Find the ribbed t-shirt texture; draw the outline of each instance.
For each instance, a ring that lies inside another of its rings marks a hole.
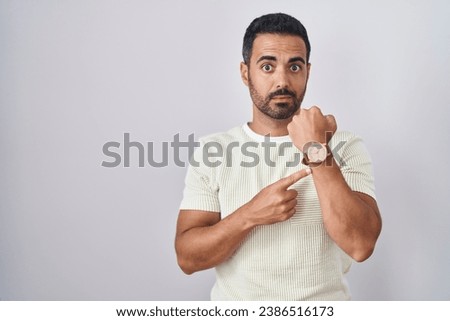
[[[283,301],[300,300],[347,300],[351,298],[345,276],[354,260],[337,246],[327,233],[324,227],[321,210],[312,174],[302,179],[290,187],[298,190],[296,212],[289,220],[269,225],[258,226],[249,233],[231,257],[216,267],[216,281],[211,291],[211,300],[279,300]],[[246,124],[232,129],[227,132],[210,135],[200,139],[200,145],[194,153],[187,172],[184,191],[180,209],[219,212],[222,219],[249,201],[263,188],[307,166],[301,164],[302,153],[293,145],[289,136],[272,137],[255,134]],[[349,132],[339,131],[333,135],[329,145],[347,183],[352,190],[364,193],[375,198],[374,183],[371,160],[361,138]]]

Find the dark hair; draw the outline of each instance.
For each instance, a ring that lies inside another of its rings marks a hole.
[[[274,13],[272,14],[267,14],[253,20],[246,30],[243,41],[242,55],[245,63],[248,64],[252,53],[253,43],[257,35],[265,33],[282,34],[299,36],[305,43],[307,51],[307,63],[309,59],[311,48],[306,30],[302,23],[292,16],[282,13]]]

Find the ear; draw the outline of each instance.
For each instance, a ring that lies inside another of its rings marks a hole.
[[[248,87],[248,65],[243,62],[240,63],[240,68],[241,78],[245,85]]]

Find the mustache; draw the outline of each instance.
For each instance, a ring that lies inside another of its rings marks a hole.
[[[288,89],[284,88],[277,90],[269,94],[268,98],[271,99],[276,96],[280,96],[280,95],[284,96],[288,95],[294,97],[295,99],[296,95],[295,92],[292,91]]]

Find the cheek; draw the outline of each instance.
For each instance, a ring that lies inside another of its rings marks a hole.
[[[305,90],[306,86],[307,80],[304,76],[297,78],[294,83],[295,83],[295,88],[298,93],[299,94],[300,94]]]
[[[248,75],[249,75],[249,79],[251,80],[255,87],[262,89],[271,86],[269,85],[273,82],[270,74],[263,73],[262,71],[258,70],[252,68]]]
[[[292,80],[294,82],[298,84],[304,84],[307,80],[307,74],[305,73],[300,73],[298,74],[294,74]]]
[[[255,87],[260,93],[265,95],[271,91],[273,89],[271,85],[272,85],[272,83],[269,77],[265,77],[262,79],[261,79],[262,77],[258,79],[255,82]]]
[[[257,78],[256,76],[255,78],[251,78],[251,82],[250,83],[254,90],[258,92],[259,94],[264,95],[267,91],[267,82]]]

